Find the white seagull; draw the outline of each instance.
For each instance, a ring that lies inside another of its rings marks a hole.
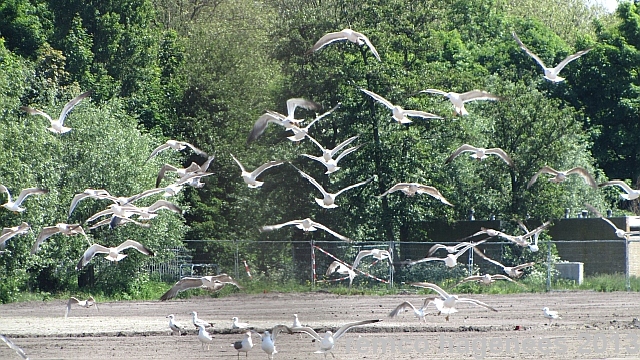
[[[73,305],[77,305],[80,307],[87,308],[91,308],[89,307],[94,306],[97,311],[98,309],[97,303],[95,300],[92,296],[89,296],[87,300],[80,300],[74,297],[70,297],[70,298],[67,303],[65,314],[65,318],[67,318],[72,306]]]
[[[431,247],[428,252],[427,256],[429,256],[433,255],[436,251],[440,249],[444,249],[450,254],[456,253],[458,251],[462,248],[469,245],[474,246],[476,246],[485,242],[486,242],[486,239],[475,243],[465,242],[461,242],[455,245],[451,246],[449,246],[441,244],[436,244],[432,246]]]
[[[357,274],[351,268],[344,264],[338,261],[333,261],[328,267],[326,272],[326,276],[330,276],[331,274],[335,272],[341,275],[347,275],[349,278],[349,287],[350,289],[353,281],[353,280]]]
[[[441,90],[435,89],[427,89],[419,92],[422,93],[429,93],[441,95],[449,99],[454,106],[456,114],[461,115],[468,115],[468,113],[464,106],[467,102],[483,100],[494,101],[502,100],[500,96],[493,95],[485,91],[479,90],[474,90],[463,93],[450,92],[446,92]]]
[[[591,212],[611,226],[614,230],[616,236],[623,239],[628,237],[631,236],[635,236],[640,235],[640,231],[626,231],[617,227],[612,221],[606,218],[594,207],[588,204],[584,204]]]
[[[380,198],[397,191],[401,191],[408,196],[413,196],[417,194],[423,194],[425,193],[439,200],[446,205],[453,206],[435,187],[424,185],[417,183],[398,183],[392,187],[382,194],[377,197]]]
[[[458,303],[469,303],[486,308],[493,311],[497,312],[497,310],[490,306],[478,300],[467,298],[461,298],[456,295],[451,295],[438,286],[431,283],[420,282],[410,284],[413,286],[429,289],[437,292],[441,298],[435,298],[433,301],[439,311],[447,316],[444,318],[449,322],[449,316],[459,311],[454,307]]]
[[[328,111],[318,116],[307,125],[308,126],[302,127],[294,126],[287,129],[291,131],[295,134],[288,137],[288,139],[295,142],[303,140],[308,134],[310,127],[323,118],[330,114],[338,108],[342,104],[338,102],[338,104]]]
[[[325,160],[324,155],[319,157],[303,153],[299,155],[312,159],[319,162],[325,166],[327,170],[324,174],[330,174],[340,169],[338,162],[343,158],[349,154],[357,150],[365,144],[361,144],[356,146],[349,148],[341,152],[335,159]]]
[[[164,164],[161,168],[157,176],[156,181],[156,189],[160,186],[161,181],[165,176],[166,172],[175,172],[181,178],[189,174],[198,172],[205,173],[216,156],[214,155],[208,157],[206,161],[202,165],[198,165],[197,163],[193,162],[186,168],[180,168],[173,166],[169,164]]]
[[[426,324],[426,317],[427,313],[426,311],[429,304],[435,304],[434,300],[437,298],[435,296],[431,296],[426,298],[425,299],[422,307],[418,309],[410,302],[406,301],[397,306],[388,316],[391,317],[397,317],[401,313],[412,310],[414,314],[422,323],[423,320]]]
[[[570,55],[560,62],[555,68],[551,68],[547,67],[541,59],[527,48],[518,37],[514,31],[512,34],[518,45],[523,50],[531,57],[543,68],[544,72],[544,78],[550,81],[555,82],[560,82],[565,79],[559,76],[558,76],[560,71],[570,62],[577,59],[583,55],[587,54],[591,49],[582,50],[574,54]]]
[[[627,184],[623,181],[619,180],[612,180],[599,185],[600,187],[611,186],[617,186],[621,188],[626,194],[620,194],[620,198],[627,200],[634,200],[640,197],[640,190],[634,190]]]
[[[196,154],[205,157],[209,156],[203,151],[197,148],[193,145],[187,142],[169,139],[163,144],[154,149],[146,161],[148,161],[159,153],[170,148],[179,151],[181,151],[188,147],[192,149]]]
[[[62,134],[70,131],[72,128],[65,127],[63,124],[70,111],[82,100],[87,97],[91,95],[92,91],[91,90],[77,96],[67,103],[60,114],[58,120],[54,120],[46,113],[40,110],[29,107],[24,106],[19,108],[26,112],[30,115],[39,115],[44,117],[49,120],[51,126],[47,129],[50,131],[57,134]]]
[[[432,261],[443,261],[447,267],[452,268],[456,266],[458,262],[458,258],[464,253],[471,248],[475,248],[475,244],[469,244],[459,249],[456,253],[452,253],[448,254],[445,258],[429,257],[414,261],[411,261],[407,264],[414,265],[420,263]]]
[[[327,353],[331,353],[335,345],[335,342],[345,335],[347,331],[355,327],[378,322],[383,321],[380,319],[373,320],[367,320],[350,323],[346,324],[339,328],[337,332],[334,335],[331,331],[327,331],[322,337],[315,332],[312,328],[308,327],[303,327],[292,329],[292,331],[297,332],[303,332],[309,335],[317,341],[319,345],[319,350],[314,353],[318,353],[323,354],[326,360]]]
[[[293,314],[293,316],[294,318],[292,327],[294,328],[298,327],[302,327],[302,325],[298,318],[298,314]]]
[[[297,228],[306,232],[312,231],[316,231],[317,229],[321,229],[325,231],[343,241],[350,242],[350,239],[336,232],[321,224],[314,221],[309,218],[302,220],[294,220],[280,224],[264,226],[260,228],[260,232],[272,231],[281,228],[285,226],[295,225]]]
[[[275,342],[277,337],[281,332],[285,331],[290,334],[292,334],[292,330],[285,325],[277,325],[271,331],[265,330],[262,335],[256,331],[251,331],[257,334],[261,337],[261,349],[268,355],[268,359],[272,360],[277,351],[275,347]]]
[[[322,207],[328,209],[335,208],[339,206],[335,204],[336,197],[344,192],[367,184],[373,180],[373,177],[372,177],[365,181],[346,187],[339,191],[335,193],[330,193],[325,190],[314,178],[300,170],[296,168],[303,177],[305,178],[321,192],[324,198],[315,198],[316,203]]]
[[[295,119],[295,111],[297,107],[315,111],[321,109],[320,105],[312,101],[300,98],[287,99],[287,116],[274,111],[268,111],[257,119],[247,139],[247,145],[261,136],[267,128],[269,123],[273,123],[285,127],[285,129],[294,131],[293,128],[298,128],[299,130],[298,124],[304,120]]]
[[[247,184],[249,188],[256,188],[262,186],[264,182],[257,181],[257,177],[263,172],[268,169],[272,167],[278,166],[284,163],[284,161],[271,161],[264,164],[259,167],[252,172],[248,172],[241,163],[237,160],[233,154],[230,155],[240,168],[241,170],[241,175],[245,183]]]
[[[81,269],[91,261],[95,254],[100,253],[107,254],[104,259],[117,262],[123,259],[128,255],[119,253],[125,249],[134,248],[145,255],[154,256],[153,252],[134,240],[125,240],[123,243],[116,247],[106,247],[99,244],[95,244],[91,246],[86,250],[76,266],[77,271]]]
[[[232,320],[232,329],[244,329],[249,327],[249,324],[247,323],[239,322],[239,321],[238,317],[233,317]]]
[[[3,192],[7,194],[7,202],[1,205],[10,211],[17,212],[22,212],[27,209],[20,207],[22,203],[28,196],[33,195],[37,195],[44,194],[48,193],[48,190],[41,189],[37,188],[31,188],[23,189],[20,193],[17,199],[14,202],[8,189],[4,185],[0,185],[0,192]]]
[[[537,180],[538,176],[542,174],[548,174],[554,176],[548,179],[548,180],[553,183],[557,184],[563,182],[567,179],[568,175],[577,174],[584,178],[585,183],[593,188],[597,189],[598,185],[592,175],[585,169],[581,167],[575,167],[569,170],[563,171],[559,171],[552,168],[548,166],[544,166],[533,176],[527,185],[527,189],[531,187]]]
[[[429,119],[443,119],[439,116],[434,114],[416,110],[407,110],[397,105],[393,104],[381,96],[371,91],[361,88],[360,90],[370,96],[375,100],[383,104],[388,108],[392,110],[392,116],[394,120],[401,124],[408,124],[412,122],[407,116],[418,117]]]
[[[203,320],[198,318],[197,312],[195,311],[193,311],[189,314],[192,315],[192,322],[195,327],[204,327],[204,328],[208,327],[212,327],[215,325],[214,324]]]
[[[39,251],[41,245],[45,240],[54,235],[60,233],[69,236],[80,234],[86,236],[85,232],[80,224],[73,224],[59,223],[54,226],[44,227],[39,234],[34,245],[32,246],[31,254],[34,254]]]
[[[30,225],[23,221],[20,225],[13,227],[4,228],[0,234],[0,249],[4,249],[6,241],[10,239],[15,236],[25,234],[30,230]]]
[[[16,345],[9,339],[3,335],[0,335],[0,340],[4,342],[8,347],[16,352],[21,358],[25,360],[29,360],[29,358],[26,354],[23,349]]]
[[[389,261],[389,265],[391,265],[391,254],[389,251],[380,249],[372,249],[370,250],[361,250],[356,257],[352,266],[353,269],[357,268],[361,259],[367,256],[372,256],[379,261],[387,259]]]
[[[462,280],[452,287],[455,287],[464,283],[474,281],[485,285],[489,285],[497,280],[505,280],[516,283],[518,283],[508,277],[504,275],[498,274],[494,275],[487,274],[483,275],[476,275],[467,277]]]
[[[549,319],[549,325],[551,325],[553,319],[562,319],[560,315],[559,315],[557,311],[552,311],[547,307],[545,307],[541,310],[543,310],[543,315],[547,318]]]
[[[471,157],[479,161],[484,160],[489,155],[495,155],[500,158],[510,166],[513,167],[514,163],[513,161],[505,151],[499,148],[479,148],[466,144],[464,144],[457,149],[446,159],[445,164],[449,163],[455,158],[459,155],[464,152],[472,152]]]
[[[244,352],[247,358],[248,358],[248,352],[253,348],[253,344],[251,336],[252,332],[248,331],[244,334],[244,336],[243,340],[234,342],[232,345],[237,351],[238,356],[238,360],[240,356],[240,352]]]
[[[352,29],[346,28],[341,31],[328,33],[326,34],[317,41],[312,48],[307,51],[306,55],[310,54],[333,42],[347,40],[360,46],[366,44],[378,61],[381,61],[380,57],[377,51],[368,38],[363,34],[359,32],[353,31]]]
[[[68,216],[70,217],[79,202],[80,201],[87,198],[98,199],[107,199],[111,200],[115,202],[115,197],[111,196],[109,192],[105,190],[101,189],[92,189],[88,188],[90,189],[85,189],[82,193],[76,194],[72,200],[70,207]]]
[[[175,318],[174,314],[171,314],[166,317],[169,318],[169,327],[171,330],[171,335],[174,335],[177,331],[178,335],[182,335],[182,332],[186,332],[186,329],[179,323],[175,321]]]
[[[242,290],[242,287],[234,279],[227,274],[223,273],[215,276],[191,277],[184,277],[177,282],[165,293],[161,296],[160,300],[165,301],[176,297],[179,292],[194,288],[201,288],[213,291],[218,291],[227,284],[231,284]]]
[[[322,158],[326,163],[333,159],[334,156],[343,149],[354,141],[360,136],[356,135],[347,139],[332,149],[325,148],[321,145],[312,137],[308,136],[311,141],[323,152]]]
[[[526,263],[512,267],[508,267],[504,265],[499,262],[488,257],[486,255],[476,248],[473,248],[474,252],[481,257],[487,261],[492,263],[502,268],[507,275],[512,278],[517,278],[521,277],[524,273],[522,269],[535,265],[535,262]]]
[[[207,344],[207,350],[209,350],[210,346],[213,341],[213,339],[211,335],[207,332],[204,326],[200,325],[198,325],[198,330],[199,328],[198,335],[198,340],[201,342],[203,351],[204,349],[204,345]]]

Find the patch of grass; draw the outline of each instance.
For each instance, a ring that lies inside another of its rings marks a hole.
[[[621,291],[626,291],[626,280],[624,274],[615,273],[617,274],[601,274],[594,276],[586,277],[583,282],[584,283],[577,288],[584,290],[593,290],[602,292]],[[640,279],[634,276],[630,276],[630,283],[631,291],[640,291]]]

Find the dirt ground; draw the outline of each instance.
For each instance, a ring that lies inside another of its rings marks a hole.
[[[99,310],[73,307],[68,318],[64,318],[66,303],[62,301],[32,302],[0,305],[0,331],[22,347],[31,360],[46,359],[106,359],[133,360],[186,357],[190,360],[218,358],[236,359],[237,353],[230,344],[243,338],[239,331],[230,329],[233,315],[260,330],[279,324],[292,325],[292,314],[297,313],[302,323],[319,331],[332,330],[345,323],[367,319],[384,319],[379,323],[355,329],[338,340],[334,353],[337,359],[483,359],[565,359],[640,358],[640,293],[557,292],[542,294],[494,295],[469,295],[498,309],[496,313],[468,304],[461,304],[458,312],[446,322],[444,316],[428,315],[426,324],[420,322],[409,312],[391,320],[387,315],[396,306],[407,299],[418,306],[424,297],[419,295],[377,296],[341,296],[318,292],[299,294],[272,293],[255,295],[237,294],[222,298],[205,297],[182,300],[137,302],[125,301],[99,304]],[[177,321],[186,325],[191,323],[190,312],[196,310],[200,318],[216,324],[212,331],[214,341],[209,351],[202,349],[194,330],[185,336],[169,335],[167,314],[175,314]],[[316,346],[307,335],[281,334],[276,341],[278,352],[276,359],[323,359],[322,354],[314,354]],[[550,326],[541,313],[544,306],[558,311],[562,317]],[[248,355],[249,359],[266,359],[267,355],[260,349],[258,336],[253,336],[255,347]],[[19,359],[16,353],[7,347],[0,346],[0,359]]]

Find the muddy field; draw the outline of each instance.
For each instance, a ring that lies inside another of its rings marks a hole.
[[[282,323],[291,326],[293,313],[297,313],[302,323],[323,331],[336,328],[344,323],[367,319],[383,319],[381,323],[356,329],[340,339],[334,353],[338,359],[433,359],[445,357],[452,359],[565,359],[640,358],[640,320],[640,293],[555,292],[546,294],[493,295],[470,295],[496,308],[498,313],[463,303],[447,323],[444,316],[428,315],[426,324],[419,322],[410,312],[392,320],[386,316],[397,305],[406,300],[419,305],[424,297],[419,295],[385,296],[340,296],[323,293],[283,294],[272,293],[256,295],[235,294],[224,298],[201,298],[163,302],[116,302],[99,304],[99,310],[73,307],[68,318],[64,318],[66,303],[62,301],[34,302],[0,305],[0,332],[13,339],[33,359],[105,359],[134,360],[167,358],[192,360],[218,358],[235,359],[238,353],[229,344],[242,338],[241,334],[230,329],[233,315],[260,330]],[[202,349],[194,331],[184,336],[169,335],[167,314],[175,314],[176,320],[186,325],[191,323],[190,312],[196,310],[200,318],[215,323],[213,330],[214,342],[209,351]],[[314,354],[316,347],[309,336],[281,334],[276,341],[278,352],[276,359],[323,359],[322,354]],[[540,310],[545,306],[558,311],[563,318],[550,326]],[[247,355],[251,359],[266,359],[267,355],[260,349],[258,336],[254,336],[255,348]],[[20,359],[14,351],[0,345],[0,359]]]

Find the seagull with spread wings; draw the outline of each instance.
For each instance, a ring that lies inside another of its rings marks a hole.
[[[287,138],[294,142],[300,141],[304,139],[308,134],[310,127],[320,120],[327,116],[337,109],[342,103],[338,103],[338,104],[328,111],[318,116],[313,120],[305,127],[294,126],[287,129],[291,131],[295,134]]]
[[[80,234],[84,235],[86,239],[86,235],[84,230],[80,224],[73,224],[59,223],[53,226],[44,227],[39,234],[34,245],[32,246],[31,254],[34,254],[39,251],[41,245],[45,240],[54,235],[60,233],[69,236]],[[89,242],[88,238],[86,242]]]
[[[395,105],[381,96],[371,91],[361,88],[360,90],[385,106],[391,110],[392,110],[392,116],[394,120],[401,124],[408,124],[412,122],[407,116],[418,117],[429,119],[443,119],[440,116],[425,112],[416,110],[408,110],[404,109],[398,105]]]
[[[490,155],[496,155],[510,166],[513,167],[514,163],[513,161],[505,151],[500,148],[479,148],[466,144],[464,144],[457,149],[446,159],[445,164],[449,163],[459,155],[464,152],[472,152],[471,157],[479,161],[486,159]]]
[[[335,272],[341,275],[347,275],[349,278],[349,288],[351,288],[352,283],[357,274],[348,266],[338,261],[333,261],[328,267],[325,276],[329,276]]]
[[[362,258],[367,256],[371,256],[377,260],[375,261],[381,261],[387,259],[391,267],[392,263],[392,259],[391,252],[386,250],[378,249],[372,249],[370,250],[361,250],[356,257],[352,266],[353,269],[357,268]]]
[[[569,175],[574,174],[578,174],[584,179],[585,183],[593,188],[597,189],[598,185],[593,177],[585,168],[579,167],[575,167],[571,169],[564,171],[559,171],[554,169],[549,166],[544,166],[533,176],[527,185],[527,189],[531,187],[537,180],[538,176],[542,174],[548,174],[554,176],[548,179],[548,180],[553,183],[557,184],[565,181]]]
[[[65,318],[67,318],[72,306],[72,305],[76,305],[80,307],[87,308],[94,306],[97,311],[98,309],[97,303],[95,300],[92,296],[89,296],[87,300],[80,300],[75,297],[70,297],[70,299],[68,300],[66,309],[65,314]]]
[[[261,337],[261,349],[268,355],[268,359],[272,360],[277,351],[275,347],[275,342],[278,335],[284,331],[290,334],[293,333],[291,329],[285,325],[278,325],[270,330],[266,330],[261,334],[254,330],[250,330]]]
[[[487,261],[502,268],[507,275],[512,278],[517,278],[521,277],[524,273],[522,269],[535,265],[535,262],[531,262],[511,267],[506,266],[497,261],[492,259],[488,257],[481,251],[474,247],[474,252],[481,257]]]
[[[464,106],[465,103],[473,101],[478,101],[482,100],[489,101],[497,101],[503,99],[500,97],[481,90],[474,90],[463,93],[450,92],[446,92],[441,90],[435,89],[427,89],[419,92],[422,93],[429,93],[441,95],[447,98],[454,106],[456,114],[461,115],[468,115],[468,113]]]
[[[466,242],[461,242],[455,245],[451,246],[449,246],[441,244],[436,244],[432,246],[431,247],[428,252],[427,256],[432,256],[436,251],[440,249],[444,249],[450,254],[452,254],[467,246],[476,246],[483,243],[487,241],[487,239],[474,243]]]
[[[337,332],[334,335],[331,331],[327,331],[322,337],[315,332],[311,327],[301,327],[292,329],[293,332],[302,332],[307,334],[317,341],[319,345],[319,350],[314,353],[318,353],[323,354],[326,359],[328,353],[331,353],[335,345],[335,342],[345,335],[349,330],[355,327],[375,323],[382,321],[381,319],[377,319],[373,320],[365,320],[346,324],[339,328]]]
[[[1,205],[10,211],[17,212],[22,212],[27,209],[20,207],[23,201],[28,197],[32,195],[39,195],[48,193],[48,190],[37,188],[31,188],[23,189],[20,193],[17,199],[14,202],[8,189],[4,185],[0,185],[0,192],[3,192],[7,194],[7,202]]]
[[[247,139],[247,144],[258,139],[264,132],[270,123],[282,126],[286,129],[297,133],[293,128],[299,129],[298,125],[305,120],[295,119],[295,110],[299,107],[304,109],[316,111],[321,109],[320,105],[312,101],[300,98],[292,98],[287,100],[287,116],[274,111],[267,111],[265,114],[261,115],[255,123]],[[317,117],[316,120],[320,120]]]
[[[301,155],[321,163],[325,166],[327,170],[324,174],[330,174],[342,168],[338,166],[338,162],[343,158],[349,154],[357,150],[365,144],[359,144],[359,145],[346,149],[339,154],[335,159],[331,158],[328,160],[326,160],[326,153],[323,147],[323,156],[315,156],[304,153],[300,154]],[[333,152],[338,148],[343,149],[339,146],[345,143],[344,142],[335,148],[330,151]],[[345,141],[349,141],[349,139]]]
[[[331,43],[338,41],[349,41],[360,46],[366,44],[378,61],[381,61],[380,57],[377,51],[368,38],[364,34],[360,33],[348,28],[341,31],[328,33],[323,36],[315,43],[313,47],[306,52],[306,55],[310,54]]]
[[[248,172],[239,160],[232,154],[230,154],[233,159],[241,169],[241,175],[244,181],[248,186],[250,188],[257,188],[262,186],[264,182],[258,181],[257,178],[263,172],[273,167],[278,166],[284,163],[284,161],[270,161],[264,164],[257,168],[252,172]]]
[[[166,172],[174,172],[181,178],[187,175],[200,172],[205,173],[216,156],[214,155],[208,157],[206,161],[202,165],[198,165],[197,163],[193,162],[186,168],[180,168],[173,166],[169,164],[164,164],[161,168],[157,176],[156,181],[156,189],[160,186],[161,181],[165,176]]]
[[[601,219],[613,228],[616,236],[623,239],[632,236],[636,236],[640,235],[640,231],[626,231],[617,227],[613,222],[602,215],[596,208],[589,204],[585,204],[586,207],[599,218]]]
[[[613,180],[600,184],[599,187],[613,186],[617,186],[621,188],[625,193],[620,195],[621,198],[625,200],[634,200],[640,197],[640,190],[634,190],[627,184],[623,181],[619,180]]]
[[[10,227],[4,228],[0,234],[0,249],[4,249],[6,241],[10,239],[15,236],[20,235],[26,234],[31,228],[29,224],[23,221],[20,225],[14,227]]]
[[[398,316],[399,314],[407,311],[412,310],[415,316],[422,322],[426,322],[426,318],[427,312],[426,312],[428,305],[435,303],[436,296],[430,296],[425,299],[422,307],[418,309],[409,301],[405,301],[397,306],[388,316],[393,318]]]
[[[80,270],[89,263],[94,256],[99,253],[106,254],[105,259],[112,261],[117,262],[123,259],[128,255],[124,254],[121,254],[122,251],[131,248],[133,248],[145,255],[154,256],[153,252],[138,242],[131,240],[127,240],[115,247],[107,247],[99,244],[95,244],[91,246],[86,250],[76,266],[76,270]]]
[[[535,54],[529,50],[519,38],[514,31],[512,34],[518,45],[522,49],[542,67],[544,71],[544,78],[550,81],[555,82],[560,82],[565,79],[559,76],[559,72],[569,63],[588,53],[591,49],[591,48],[580,51],[574,54],[570,55],[560,62],[556,67],[552,68],[547,67],[543,61]]]
[[[197,148],[193,145],[187,142],[170,139],[163,144],[154,149],[146,161],[148,161],[159,153],[165,150],[169,149],[173,149],[177,151],[182,151],[188,147],[192,149],[196,154],[205,157],[209,156],[203,151]]]
[[[373,177],[369,178],[368,180],[346,187],[339,191],[335,193],[330,193],[325,190],[315,179],[301,170],[296,168],[301,175],[305,178],[313,185],[323,194],[323,198],[315,198],[316,203],[325,209],[329,209],[339,207],[335,203],[336,197],[344,192],[367,184],[373,180]]]
[[[424,288],[432,290],[436,292],[440,295],[440,298],[435,298],[433,301],[438,311],[446,315],[446,321],[449,321],[449,316],[454,313],[459,311],[454,307],[459,303],[469,303],[486,308],[493,311],[497,312],[497,310],[490,306],[478,300],[467,298],[461,298],[456,295],[451,295],[437,285],[430,283],[419,282],[417,283],[411,283],[412,286]]]
[[[160,300],[165,301],[176,297],[179,292],[194,288],[201,288],[213,291],[217,291],[223,288],[227,283],[235,286],[239,289],[243,288],[231,277],[225,273],[214,276],[192,277],[184,277],[177,282],[166,292],[161,296]]]
[[[382,194],[377,197],[381,198],[389,194],[397,191],[401,191],[408,196],[413,196],[417,194],[427,194],[439,200],[446,205],[453,206],[435,187],[424,185],[417,183],[398,183],[386,191]]]
[[[280,224],[264,226],[259,229],[260,232],[266,232],[275,230],[287,226],[293,225],[297,227],[297,228],[306,232],[312,231],[316,231],[317,229],[321,229],[336,237],[341,240],[348,242],[352,240],[330,229],[324,225],[316,222],[308,218],[301,220],[294,220]]]
[[[19,108],[24,111],[30,115],[39,115],[44,117],[49,120],[51,126],[47,129],[50,131],[57,134],[62,134],[70,131],[72,129],[64,126],[64,121],[73,108],[82,100],[87,97],[91,95],[92,91],[91,90],[81,94],[74,98],[65,105],[57,120],[53,120],[48,114],[40,110],[29,107],[24,106]]]
[[[464,283],[473,281],[485,285],[489,285],[497,280],[506,280],[514,283],[518,283],[505,275],[498,274],[494,275],[487,274],[482,275],[476,275],[467,277],[462,280],[452,287],[455,287]]]
[[[459,249],[456,253],[452,253],[448,254],[445,258],[429,257],[414,261],[410,261],[407,265],[413,265],[425,262],[436,261],[443,261],[448,268],[454,268],[458,263],[458,258],[468,250],[471,248],[475,249],[475,245],[471,243]]]

